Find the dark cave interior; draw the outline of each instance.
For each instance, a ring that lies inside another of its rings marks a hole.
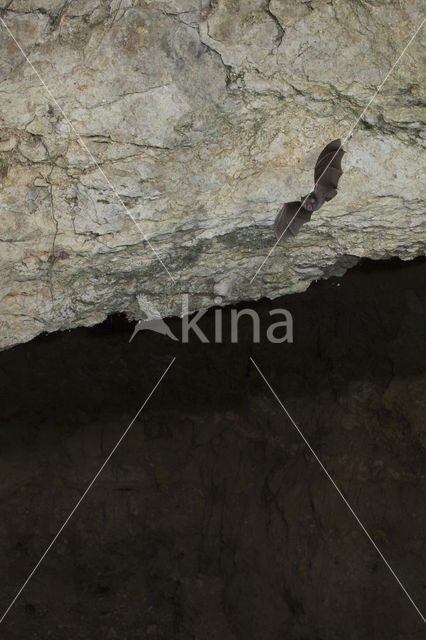
[[[223,344],[202,344],[196,337],[186,345],[145,330],[128,343],[133,328],[123,316],[112,317],[99,326],[46,335],[0,353],[0,400],[1,510],[0,523],[1,611],[5,610],[172,359],[177,358],[1,625],[1,638],[14,639],[282,640],[357,640],[361,638],[424,639],[424,623],[251,362],[253,358],[422,612],[426,610],[425,363],[426,259],[411,261],[363,261],[342,277],[317,282],[304,293],[249,304],[260,314],[262,327],[268,326],[270,309],[285,307],[294,318],[294,343],[253,343],[250,318],[242,320],[238,344],[231,343],[225,326]],[[213,335],[214,311],[210,310],[198,324],[207,335]],[[166,321],[178,336],[180,319]]]

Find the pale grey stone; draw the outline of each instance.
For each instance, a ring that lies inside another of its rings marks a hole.
[[[275,249],[252,283],[252,278],[275,243],[272,224],[283,202],[299,198],[312,187],[315,158],[326,143],[349,132],[421,21],[422,4],[417,0],[401,5],[395,2],[263,0],[116,0],[2,2],[3,17],[49,89],[44,87],[2,26],[0,29],[0,175],[0,348],[29,340],[39,333],[98,323],[113,312],[125,312],[132,318],[143,318],[141,299],[165,316],[182,313],[181,294],[189,293],[191,310],[302,291],[314,280],[342,273],[361,257],[410,259],[425,253],[424,174],[424,102],[421,33],[415,39],[348,141],[338,197],[321,209],[296,238]],[[147,239],[174,278],[173,283],[148,244]]]

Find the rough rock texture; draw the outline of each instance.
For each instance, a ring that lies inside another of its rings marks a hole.
[[[424,640],[424,624],[249,361],[253,356],[424,615],[426,607],[425,369],[426,260],[393,268],[355,269],[341,278],[318,283],[305,293],[254,305],[267,325],[269,309],[284,304],[295,318],[295,344],[252,344],[249,321],[238,344],[231,344],[227,333],[221,346],[192,342],[184,346],[146,331],[128,345],[129,327],[106,323],[99,327],[45,336],[0,353],[0,614],[3,612],[172,358],[177,360],[1,626],[1,640]],[[210,311],[201,327],[211,336],[214,315]],[[180,322],[167,321],[177,334]]]
[[[180,313],[181,293],[190,292],[192,309],[304,290],[311,281],[343,270],[361,256],[411,258],[424,252],[425,217],[422,208],[421,33],[417,36],[348,141],[339,197],[322,209],[296,239],[276,249],[254,281],[250,281],[275,241],[270,225],[283,201],[300,197],[311,188],[315,157],[326,142],[347,134],[421,21],[422,2],[339,0],[243,0],[1,0],[2,17],[49,88],[49,94],[2,24],[0,28],[0,67],[1,347],[25,341],[41,332],[93,324],[118,311],[142,318],[145,299],[165,316]],[[151,243],[175,281],[168,276],[145,239]]]

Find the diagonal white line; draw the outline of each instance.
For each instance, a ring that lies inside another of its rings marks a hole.
[[[388,78],[404,55],[407,50],[423,26],[426,19],[425,17],[399,56],[386,75],[382,82],[376,90],[376,91],[363,110],[353,126],[345,136],[339,147],[316,182],[315,186],[320,180],[334,159],[337,154],[350,137],[357,125],[373,102],[384,85]],[[281,240],[283,236],[301,209],[303,202],[292,218],[259,267],[250,281],[250,285],[252,283]]]
[[[83,493],[66,519],[53,539],[50,543],[33,569],[5,611],[0,619],[1,624],[13,606],[28,583],[31,579],[58,538],[66,526],[105,467],[120,444],[123,440],[135,421],[146,405],[177,358],[173,358],[151,391],[140,408],[135,415],[99,469]]]
[[[274,390],[252,357],[250,359],[277,401],[294,426],[308,448],[334,487],[357,522],[397,582],[417,612],[424,623],[426,624],[426,619],[417,606],[400,580],[384,556],[353,509],[332,477],[329,473],[312,447],[279,398]]]
[[[120,204],[126,213],[131,219],[166,272],[172,281],[176,282],[156,250],[152,245],[144,232],[132,214],[127,208],[114,186],[98,163],[81,137],[69,119],[51,91],[30,60],[2,17],[0,15],[0,20],[17,47],[43,86],[62,114],[65,120],[76,136],[76,138],[80,145],[86,152],[103,177],[105,181],[112,191]]]

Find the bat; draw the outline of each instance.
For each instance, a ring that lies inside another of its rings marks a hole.
[[[341,139],[336,139],[328,144],[321,152],[315,164],[314,177],[314,190],[297,201],[285,203],[275,219],[274,228],[278,241],[285,240],[298,234],[303,224],[310,221],[313,212],[318,211],[324,203],[329,201],[337,195],[337,187],[339,179],[342,174],[341,161],[345,152],[341,147]]]

